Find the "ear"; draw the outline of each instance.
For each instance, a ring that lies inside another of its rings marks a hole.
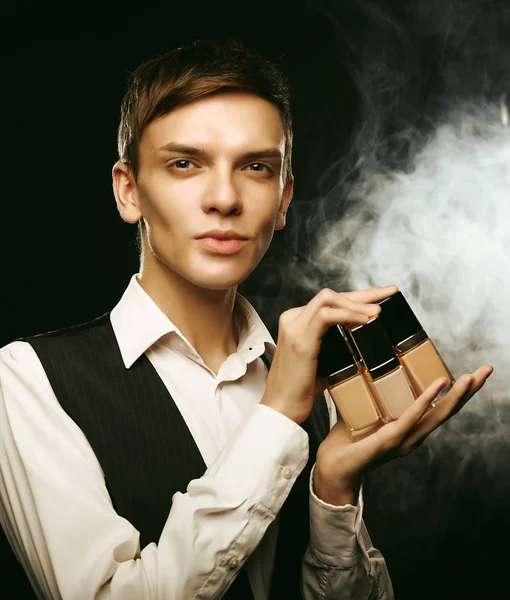
[[[131,167],[125,163],[119,161],[114,164],[112,171],[113,189],[118,211],[121,217],[125,222],[132,223],[136,223],[141,219],[142,215],[138,205],[138,193]]]
[[[275,230],[279,230],[283,229],[286,223],[286,214],[293,196],[293,189],[294,179],[292,176],[287,182],[285,186],[277,216],[275,224]]]

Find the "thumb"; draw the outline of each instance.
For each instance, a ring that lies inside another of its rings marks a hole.
[[[324,390],[328,387],[328,383],[326,378],[321,377],[317,376],[316,378],[315,385],[315,396],[317,396],[324,392]]]

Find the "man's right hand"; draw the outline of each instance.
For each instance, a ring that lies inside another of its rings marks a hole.
[[[381,309],[377,303],[397,292],[397,286],[390,285],[345,293],[339,293],[329,289],[323,289],[306,305],[285,311],[280,317],[277,346],[268,377],[265,391],[261,403],[273,408],[299,424],[306,420],[312,409],[315,397],[327,387],[326,381],[317,376],[317,365],[322,338],[331,325],[360,325],[365,323],[372,317],[378,315]]]

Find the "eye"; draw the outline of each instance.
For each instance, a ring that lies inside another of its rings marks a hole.
[[[271,168],[264,164],[260,163],[254,163],[248,166],[248,168],[260,173],[267,172],[268,174],[272,174],[274,172]]]
[[[195,166],[191,162],[190,160],[184,159],[180,159],[170,164],[171,167],[175,167],[178,170],[187,170],[193,166]]]

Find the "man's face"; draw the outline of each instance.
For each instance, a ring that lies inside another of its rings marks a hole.
[[[275,229],[283,227],[284,221],[279,211],[285,212],[292,196],[292,184],[285,185],[282,175],[285,141],[282,119],[278,110],[273,104],[257,96],[244,93],[221,93],[178,108],[151,123],[143,133],[139,148],[139,178],[134,190],[134,196],[145,224],[150,257],[193,284],[206,289],[230,289],[243,281],[259,263],[270,243]],[[244,239],[218,240],[218,231],[239,236]]]

